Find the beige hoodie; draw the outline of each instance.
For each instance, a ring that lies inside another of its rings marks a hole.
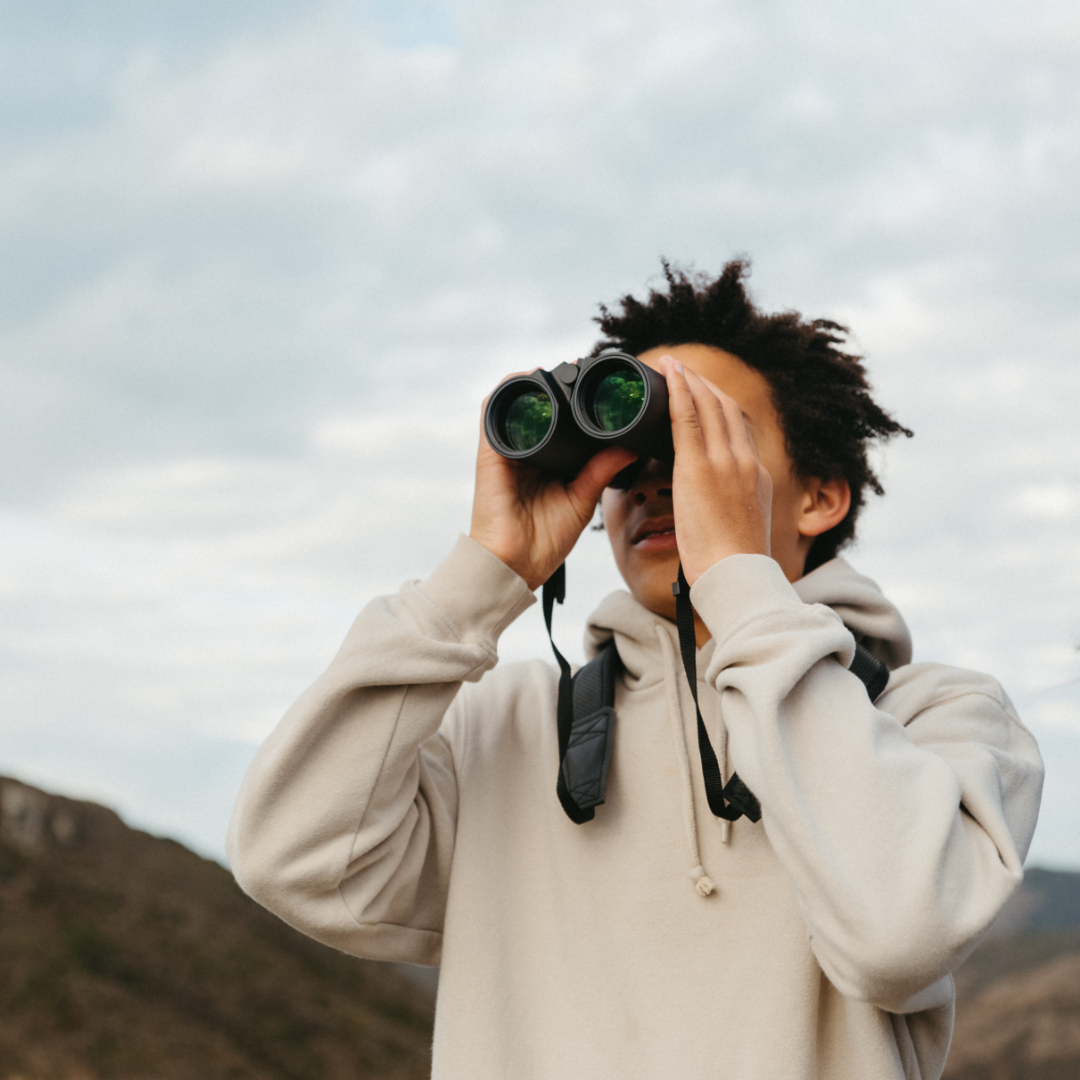
[[[699,654],[701,708],[727,775],[736,770],[762,802],[762,822],[724,825],[708,811],[696,749],[695,712],[679,658],[676,629],[622,592],[608,597],[590,622],[592,647],[613,634],[626,669],[616,698],[617,726],[606,801],[590,824],[572,825],[557,800],[556,670],[541,661],[494,667],[498,634],[534,600],[523,581],[483,548],[464,537],[431,577],[366,606],[330,667],[287,714],[250,766],[230,827],[229,856],[244,890],[304,932],[357,956],[442,964],[432,1074],[440,1080],[705,1080],[937,1078],[943,1066],[952,1023],[952,971],[968,953],[1018,882],[1037,814],[1043,768],[1034,742],[994,679],[934,664],[910,664],[909,637],[901,617],[873,585],[838,558],[791,585],[768,557],[725,558],[700,578],[690,596],[714,638]],[[895,670],[876,707],[849,671],[854,642],[844,623]]]

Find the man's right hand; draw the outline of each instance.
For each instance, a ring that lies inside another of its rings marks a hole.
[[[531,591],[541,586],[562,563],[593,516],[600,495],[616,474],[632,462],[637,455],[622,448],[609,448],[595,455],[570,484],[500,456],[488,443],[481,426],[470,537],[484,546],[524,579]]]

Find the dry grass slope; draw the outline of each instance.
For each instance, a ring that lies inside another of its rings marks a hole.
[[[294,932],[242,895],[227,870],[169,841],[129,829],[107,808],[44,794],[15,780],[0,781],[0,1080],[418,1080],[429,1075],[432,997],[391,967],[345,957]],[[989,937],[957,974],[958,1020],[945,1080],[1077,1080],[1080,1076],[1080,875],[1033,870]]]
[[[957,973],[957,1022],[944,1080],[1077,1080],[1080,1076],[1080,874],[1035,869],[1029,871],[1021,889],[1014,895],[987,938]]]
[[[959,1012],[947,1076],[951,1080],[1075,1080],[1080,1074],[1080,953],[1073,953],[1048,962],[1032,971],[997,980]]]
[[[429,1075],[432,999],[391,967],[348,958],[300,936],[242,895],[227,870],[171,842],[127,828],[109,809],[44,794],[14,781],[0,781],[0,1080],[332,1080],[418,1080]]]

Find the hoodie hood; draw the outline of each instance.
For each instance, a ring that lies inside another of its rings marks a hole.
[[[911,663],[912,647],[910,632],[898,609],[885,597],[875,582],[855,570],[844,558],[836,557],[792,584],[803,603],[824,605],[833,609],[853,632],[857,640],[892,670]],[[678,653],[678,637],[674,623],[647,610],[625,590],[618,590],[604,599],[590,618],[585,633],[585,653],[590,659],[613,635],[626,671],[631,680],[659,678],[654,669],[657,627],[667,633]],[[699,653],[699,671],[705,671],[714,646],[711,640]]]
[[[909,629],[896,607],[886,599],[875,582],[854,570],[845,559],[837,557],[820,566],[794,583],[794,588],[805,604],[824,604],[833,609],[854,634],[856,640],[886,664],[890,670],[910,664],[912,656],[912,644]]]
[[[655,614],[644,607],[625,590],[619,590],[608,595],[600,604],[588,621],[585,634],[585,652],[589,659],[596,655],[606,642],[614,636],[626,677],[632,685],[646,685],[661,678],[656,666],[657,632],[668,634],[676,650],[678,641],[675,623]]]

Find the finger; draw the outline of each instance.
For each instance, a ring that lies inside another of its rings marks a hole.
[[[620,471],[637,459],[637,454],[622,447],[613,447],[604,450],[595,455],[588,461],[574,481],[567,486],[567,494],[576,509],[581,515],[590,517],[603,491]]]
[[[718,387],[715,383],[701,376],[701,380],[717,397],[724,410],[724,414],[727,419],[731,448],[734,454],[758,459],[757,444],[754,439],[754,432],[740,404]]]
[[[694,400],[682,365],[677,363],[669,356],[661,358],[660,362],[667,381],[669,402],[669,415],[671,420],[673,441],[676,454],[685,453],[704,452],[704,441]]]
[[[746,417],[737,401],[704,376],[698,376],[701,380],[722,404],[727,422],[732,449],[739,453],[746,452],[757,458],[756,445]]]
[[[714,392],[697,373],[687,368],[685,375],[692,395],[707,449],[717,450],[731,447],[729,421],[721,396]]]

